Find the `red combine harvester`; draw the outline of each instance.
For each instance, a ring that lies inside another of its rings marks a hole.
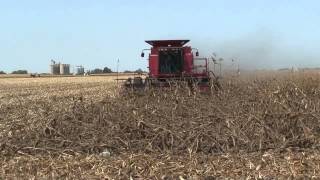
[[[149,75],[145,78],[141,77],[136,77],[127,79],[125,83],[125,87],[129,88],[138,89],[148,87],[170,87],[173,83],[186,82],[191,86],[197,86],[202,90],[206,90],[214,86],[215,88],[220,86],[219,85],[215,75],[209,68],[209,63],[207,58],[198,58],[199,54],[198,49],[192,48],[189,46],[185,46],[190,40],[153,40],[151,41],[145,41],[152,46],[151,49],[144,49],[141,54],[141,57],[144,57],[144,52],[149,51],[151,52],[148,59],[149,63]]]

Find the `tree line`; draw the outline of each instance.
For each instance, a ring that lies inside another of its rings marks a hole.
[[[18,70],[11,72],[11,74],[28,74],[28,71],[26,70]],[[0,74],[8,74],[5,72],[0,70]]]
[[[87,72],[90,74],[101,74],[110,73],[114,73],[110,68],[106,67],[102,68],[104,69],[96,68]],[[139,68],[139,69],[132,71],[128,70],[122,71],[125,73],[144,73],[144,71],[143,70]],[[11,72],[11,74],[28,74],[28,71],[26,70],[18,70]],[[0,74],[8,74],[5,72],[0,70]]]
[[[98,68],[96,68],[92,70],[91,70],[87,73],[94,74],[99,74],[112,73],[116,73],[110,69],[111,68],[106,67],[102,69]],[[127,70],[123,71],[123,73],[144,73],[144,71],[143,70],[139,68],[139,69],[133,71]]]

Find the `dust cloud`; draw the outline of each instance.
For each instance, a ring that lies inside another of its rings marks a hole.
[[[320,57],[310,49],[305,48],[303,43],[291,45],[285,38],[285,37],[280,34],[274,33],[270,31],[257,31],[239,37],[215,40],[212,38],[193,40],[191,45],[197,47],[201,53],[202,56],[209,57],[216,55],[216,59],[223,58],[223,69],[225,70],[234,69],[239,67],[243,70],[254,70],[259,69],[272,70],[284,68],[304,68],[306,67],[311,68],[320,67]]]

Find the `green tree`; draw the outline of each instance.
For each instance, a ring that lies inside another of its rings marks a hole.
[[[0,74],[7,74],[3,71],[0,71]]]
[[[95,69],[91,71],[90,70],[90,74],[102,74],[103,72],[103,70],[98,68]]]
[[[104,67],[103,72],[104,73],[112,73],[113,72],[110,68],[106,67]]]
[[[17,71],[13,71],[12,74],[28,74],[28,71],[26,70],[15,70]]]
[[[138,70],[134,71],[135,73],[142,74],[144,71],[143,70],[139,68]]]

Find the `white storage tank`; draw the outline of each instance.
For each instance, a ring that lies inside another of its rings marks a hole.
[[[70,65],[68,64],[60,64],[60,75],[69,75],[70,73]]]
[[[83,66],[77,66],[76,69],[76,75],[84,75],[85,74],[85,70]]]

